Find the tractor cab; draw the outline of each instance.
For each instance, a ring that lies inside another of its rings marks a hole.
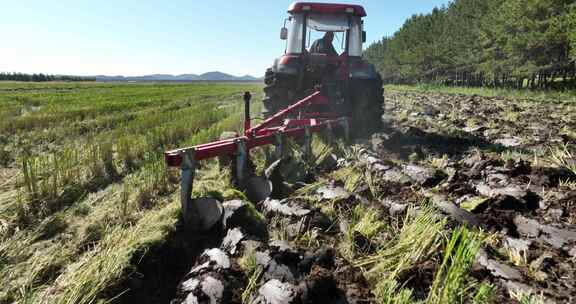
[[[323,38],[329,32],[333,33],[334,37],[333,41],[326,43],[331,43],[337,54],[323,54],[334,57],[335,55],[355,57],[360,57],[362,54],[362,45],[365,40],[362,17],[366,16],[364,8],[358,5],[297,2],[289,7],[288,12],[290,15],[281,31],[281,39],[287,40],[286,49],[285,54],[290,55],[310,54],[313,55],[317,54],[311,48],[315,41]]]
[[[363,20],[367,15],[365,10],[361,5],[307,2],[295,2],[288,7],[288,14],[280,33],[280,38],[286,41],[284,52],[265,73],[264,81],[266,85],[264,89],[265,95],[263,102],[263,116],[267,118],[286,108],[298,100],[319,90],[329,101],[328,105],[321,107],[310,107],[306,110],[311,113],[335,113],[351,117],[356,109],[359,113],[367,111],[356,105],[363,103],[358,100],[366,100],[377,101],[370,106],[377,107],[382,85],[381,77],[374,65],[363,59],[363,44],[366,39]],[[372,111],[376,114],[382,112],[376,108]]]
[[[289,16],[285,21],[280,33],[280,38],[286,41],[286,45],[284,55],[277,59],[272,68],[274,72],[280,75],[304,75],[297,85],[299,90],[307,93],[315,86],[325,82],[325,75],[332,79],[345,80],[350,77],[351,68],[364,66],[362,59],[362,46],[366,39],[366,35],[363,29],[363,18],[367,14],[361,5],[303,2],[295,2],[287,8]],[[375,77],[375,71],[371,71],[370,77]]]

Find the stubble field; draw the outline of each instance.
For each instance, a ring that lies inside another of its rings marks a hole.
[[[229,170],[219,167],[216,160],[202,163],[194,186],[195,196],[212,196],[224,202],[224,222],[208,234],[189,234],[179,221],[178,172],[166,168],[161,154],[166,149],[201,143],[217,138],[223,131],[240,130],[243,91],[253,92],[253,114],[259,113],[261,84],[41,84],[1,83],[0,90],[0,303],[271,303],[335,303],[570,303],[575,301],[576,239],[576,104],[567,98],[526,97],[448,93],[404,87],[386,87],[385,128],[370,138],[329,144],[324,135],[314,139],[312,159],[304,159],[297,145],[283,168],[283,191],[272,199],[251,203],[229,184]],[[262,153],[256,151],[254,160],[259,173],[266,167]]]
[[[173,194],[177,188],[164,164],[162,152],[166,149],[199,143],[217,138],[223,130],[236,130],[241,124],[241,97],[244,91],[251,91],[257,95],[261,89],[259,84],[122,84],[100,83],[1,83],[0,88],[0,252],[0,303],[89,303],[101,298],[114,298],[116,289],[109,294],[102,293],[131,273],[130,266],[145,254],[147,249],[162,242],[176,225],[179,209]]]

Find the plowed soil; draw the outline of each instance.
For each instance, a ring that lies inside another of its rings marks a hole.
[[[225,218],[219,246],[206,249],[177,287],[173,303],[371,303],[379,301],[372,282],[365,277],[365,269],[358,267],[356,261],[385,247],[399,229],[408,210],[430,203],[449,222],[447,230],[463,224],[487,236],[467,274],[479,282],[492,284],[493,294],[487,302],[508,303],[532,302],[571,303],[576,302],[576,224],[576,106],[569,103],[520,100],[464,95],[391,91],[386,93],[385,129],[368,139],[358,141],[354,147],[355,157],[337,156],[313,170],[312,189],[303,195],[302,185],[292,184],[292,190],[301,189],[281,199],[270,199],[254,204],[264,218],[252,218],[242,201],[224,202]],[[439,251],[399,274],[396,280],[404,287],[412,290],[412,301],[427,300],[442,259],[443,252]],[[375,236],[366,236],[366,232],[352,231],[348,225],[354,221],[349,211],[360,205],[377,211],[378,221],[390,229]],[[348,167],[372,172],[373,180],[360,179],[350,188],[351,175],[337,174]],[[356,254],[349,256],[343,248],[348,240],[354,244]],[[251,226],[251,222],[265,226],[264,232]]]

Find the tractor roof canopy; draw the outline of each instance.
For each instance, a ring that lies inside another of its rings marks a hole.
[[[343,4],[322,3],[310,2],[294,2],[288,9],[288,13],[294,14],[306,12],[324,14],[332,14],[351,13],[356,16],[365,17],[366,13],[363,7],[359,5]]]

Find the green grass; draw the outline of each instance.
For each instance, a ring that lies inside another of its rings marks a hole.
[[[464,302],[471,286],[467,286],[467,273],[480,247],[481,243],[480,236],[463,227],[458,227],[452,231],[452,235],[445,247],[444,250],[442,263],[436,273],[434,281],[428,296],[428,303],[459,303]]]
[[[576,102],[576,91],[565,91],[525,90],[503,89],[483,88],[451,87],[436,85],[386,85],[384,90],[399,91],[434,92],[454,94],[475,95],[490,97],[506,97],[516,99],[530,100],[550,102]]]
[[[358,262],[356,266],[366,267],[368,277],[374,279],[379,278],[383,274],[392,278],[396,277],[402,272],[408,269],[413,265],[428,258],[440,245],[439,239],[441,236],[442,230],[446,224],[446,220],[438,217],[430,207],[428,207],[417,214],[413,209],[409,210],[403,224],[402,228],[392,246],[385,246],[373,256],[367,257]]]
[[[375,254],[356,259],[355,264],[363,269],[372,286],[377,303],[422,303],[421,299],[414,298],[414,289],[405,286],[406,282],[399,281],[412,271],[417,271],[427,263],[435,263],[434,278],[431,286],[418,286],[427,289],[426,303],[463,303],[467,302],[482,303],[490,303],[492,292],[491,286],[477,282],[469,276],[468,272],[483,240],[480,233],[471,231],[464,227],[458,227],[451,231],[447,230],[447,222],[445,218],[439,216],[435,210],[424,204],[420,210],[411,208],[408,212],[401,227],[393,239],[383,244]],[[372,218],[371,211],[367,210],[360,223],[367,218]],[[442,257],[438,264],[436,261],[440,252]]]
[[[100,83],[4,83],[0,85],[0,141],[3,160],[0,164],[0,175],[8,178],[1,183],[0,209],[0,303],[91,303],[112,300],[106,289],[121,282],[148,248],[161,244],[175,227],[179,212],[176,180],[179,172],[165,168],[162,152],[167,149],[201,143],[218,138],[222,131],[240,130],[243,112],[241,98],[244,91],[253,92],[253,114],[259,114],[260,84],[122,84]],[[217,189],[225,196],[233,192],[227,182],[226,171],[216,170],[216,161],[206,163],[198,173],[201,182],[195,183],[195,194]]]

